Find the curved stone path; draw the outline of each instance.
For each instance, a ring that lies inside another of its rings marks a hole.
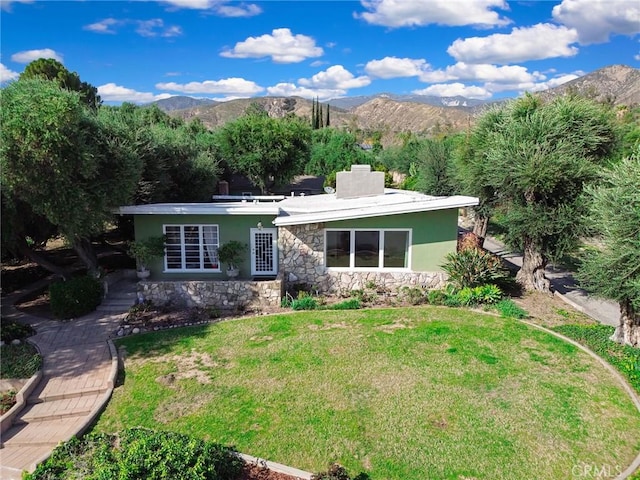
[[[3,298],[2,313],[3,319],[11,319],[32,325],[38,333],[28,339],[36,345],[43,357],[42,377],[36,387],[27,398],[25,407],[19,412],[12,425],[2,436],[0,446],[0,478],[4,480],[20,480],[23,470],[33,471],[37,464],[47,458],[57,444],[85,431],[104,407],[110,398],[117,375],[117,353],[110,338],[131,306],[135,303],[136,293],[135,273],[131,271],[110,278],[108,295],[96,311],[82,317],[65,322],[44,319],[27,315],[14,308],[14,303],[23,296],[46,285],[46,280]]]

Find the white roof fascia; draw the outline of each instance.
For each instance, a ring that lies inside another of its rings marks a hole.
[[[345,210],[319,211],[313,213],[297,214],[286,216],[280,216],[275,219],[273,223],[277,226],[295,225],[353,219],[365,218],[410,213],[467,207],[474,206],[479,204],[479,199],[475,197],[463,196],[453,196],[414,202],[409,202],[386,205],[377,205],[357,207]]]
[[[275,202],[283,200],[286,198],[284,195],[224,195],[212,195],[212,200],[227,200],[234,201],[251,202],[255,200],[262,202]]]
[[[255,203],[251,202],[241,203],[236,203],[229,204],[154,204],[123,206],[118,209],[117,213],[122,215],[126,214],[141,215],[196,215],[200,214],[205,215],[270,215],[277,216],[280,212],[280,207],[275,203]]]

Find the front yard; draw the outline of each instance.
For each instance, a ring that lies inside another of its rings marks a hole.
[[[307,312],[228,321],[204,327],[194,327],[129,337],[118,344],[126,353],[124,378],[95,428],[106,433],[137,425],[180,432],[234,446],[240,451],[310,471],[319,471],[335,460],[354,472],[368,472],[372,479],[461,478],[570,478],[574,465],[611,465],[626,468],[640,448],[640,415],[626,394],[601,365],[580,350],[552,336],[518,322],[470,311],[433,307],[372,310]]]

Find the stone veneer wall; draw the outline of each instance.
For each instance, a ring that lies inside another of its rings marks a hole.
[[[390,272],[374,271],[368,272],[326,271],[324,264],[324,224],[320,223],[279,227],[278,238],[280,253],[280,263],[279,267],[280,275],[290,284],[300,282],[308,283],[316,288],[320,293],[337,293],[344,290],[364,289],[367,283],[373,282],[378,286],[393,290],[403,286],[421,286],[427,288],[441,288],[446,281],[446,274],[442,272]]]
[[[283,283],[281,279],[260,281],[240,280],[196,281],[142,281],[138,283],[138,296],[150,301],[155,305],[161,305],[169,303],[180,306],[195,307],[205,307],[214,306],[221,310],[229,310],[256,309],[267,307],[279,306],[283,292]]]

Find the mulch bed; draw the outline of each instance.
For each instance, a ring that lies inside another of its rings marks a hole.
[[[261,466],[253,464],[246,464],[242,472],[242,474],[239,480],[296,480],[299,478],[281,473],[275,472]]]

